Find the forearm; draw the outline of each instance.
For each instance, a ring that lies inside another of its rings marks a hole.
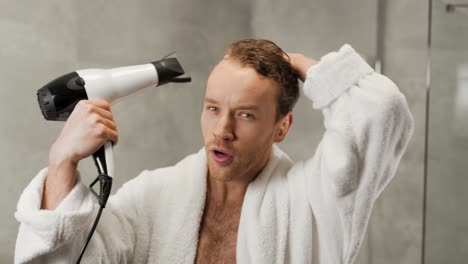
[[[70,192],[76,184],[77,176],[77,164],[72,162],[58,162],[53,160],[49,163],[48,170],[48,174],[45,180],[42,199],[41,205],[41,209],[54,210],[60,203]]]

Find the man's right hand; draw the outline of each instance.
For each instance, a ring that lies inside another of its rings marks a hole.
[[[44,186],[41,209],[55,209],[66,196],[73,188],[76,182],[77,172],[77,168],[79,161],[89,156],[95,152],[108,141],[118,143],[118,134],[109,103],[104,100],[99,100],[83,100],[78,102],[57,139],[52,146],[49,153],[49,159],[48,174]]]

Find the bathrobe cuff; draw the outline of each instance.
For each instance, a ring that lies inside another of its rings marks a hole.
[[[333,101],[355,84],[357,83],[362,76],[372,73],[373,70],[359,54],[348,44],[344,44],[338,52],[332,52],[325,55],[321,58],[319,63],[311,66],[308,70],[306,76],[306,80],[303,87],[305,95],[312,100],[314,109],[321,109],[328,106]]]
[[[26,226],[28,230],[32,232],[48,244],[56,245],[66,241],[88,228],[92,219],[92,214],[96,204],[92,196],[86,186],[78,179],[77,183],[72,190],[59,205],[55,210],[41,210],[41,205],[45,179],[47,175],[47,168],[44,168],[37,174],[23,192],[19,200],[15,217],[18,221]]]

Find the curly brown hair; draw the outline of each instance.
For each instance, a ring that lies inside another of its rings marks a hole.
[[[287,54],[279,47],[271,41],[263,39],[243,39],[238,41],[231,43],[226,50],[226,55],[236,60],[244,66],[249,66],[255,69],[257,73],[267,78],[272,79],[278,83],[280,88],[280,94],[278,98],[277,113],[277,121],[293,109],[299,97],[299,85],[298,81],[299,75],[297,71],[293,68],[287,58],[289,58]]]

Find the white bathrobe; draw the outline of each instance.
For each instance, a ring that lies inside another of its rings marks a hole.
[[[265,168],[248,187],[242,207],[237,240],[236,256],[238,263],[267,264],[278,263],[318,263],[325,264],[352,263],[357,255],[364,236],[374,202],[393,176],[414,129],[413,119],[404,96],[393,82],[386,77],[377,73],[347,44],[337,52],[329,53],[308,70],[303,92],[312,102],[312,108],[322,111],[326,131],[312,158],[294,163],[275,145],[270,159]],[[205,205],[207,168],[205,149],[187,157],[174,166],[144,172],[122,186],[110,199],[84,257],[84,263],[194,263],[198,239],[198,233]],[[45,167],[31,182],[20,197],[15,217],[21,223],[16,244],[15,263],[71,263],[76,259],[96,215],[98,204],[84,184],[79,182],[54,211],[40,210],[44,181],[47,171]]]

